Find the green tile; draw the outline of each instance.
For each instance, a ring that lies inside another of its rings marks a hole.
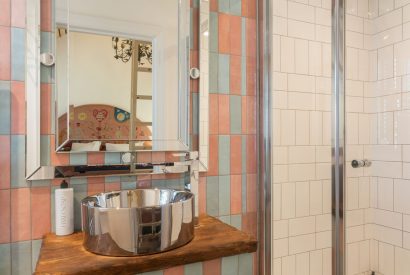
[[[228,175],[226,176],[219,176],[219,204],[219,215],[221,216],[226,215],[230,215],[230,176]]]
[[[207,176],[206,193],[206,202],[207,214],[208,214],[212,216],[218,216],[219,214],[219,210],[218,212],[219,206],[219,194],[218,196],[219,190],[219,180],[217,176],[209,176],[208,178]]]
[[[219,52],[218,45],[218,13],[214,12],[210,12],[209,23],[209,51],[212,53],[217,53]],[[214,68],[212,67],[210,66],[210,68]]]
[[[47,187],[51,186],[51,180],[36,180],[31,182],[31,187],[41,187],[39,186]]]
[[[6,243],[8,244],[0,244],[0,274],[5,275],[10,275],[11,273],[11,248],[10,244]]]
[[[239,258],[238,271],[238,275],[248,275],[253,273],[253,255],[250,253],[245,253],[247,254],[242,254],[238,256]]]
[[[163,271],[161,270],[157,271],[155,271],[142,273],[136,274],[139,275],[163,275]]]
[[[213,52],[209,53],[209,93],[214,93],[214,94],[219,92],[218,89],[218,54],[216,53],[211,53]]]
[[[70,164],[73,165],[86,165],[87,163],[87,153],[71,153],[69,154],[70,160]]]
[[[242,213],[246,213],[247,211],[246,199],[247,197],[247,181],[246,174],[242,174]]]
[[[226,175],[230,174],[230,136],[226,135],[221,135],[217,138],[219,139],[218,143],[219,149],[218,153],[218,157],[219,175]]]
[[[121,164],[121,153],[113,152],[106,152],[105,155],[105,164]]]
[[[35,270],[39,255],[42,242],[42,240],[40,239],[38,240],[32,240],[32,272],[36,271]]]
[[[242,226],[242,217],[239,213],[238,215],[231,215],[231,221],[230,225],[238,229],[239,230],[241,230]]]
[[[226,257],[222,258],[221,273],[221,275],[236,275],[238,274],[238,270],[239,262],[238,264],[239,258],[238,254],[234,256]],[[253,274],[251,273],[250,273],[248,274]]]
[[[53,53],[55,50],[54,40],[54,36],[53,33],[49,32],[41,32],[41,47],[42,52],[48,52]],[[41,83],[54,83],[55,81],[55,66],[43,66],[43,64],[40,68],[41,74],[40,72]]]
[[[106,176],[105,178],[105,182],[107,183],[111,183],[120,182],[121,178],[122,177],[116,176]]]
[[[12,27],[11,30],[11,80],[25,81],[25,56],[26,48],[25,50],[26,33],[25,29]]]
[[[76,184],[71,186],[74,190],[74,230],[80,230],[82,229],[81,224],[81,202],[86,196],[87,198],[87,185],[85,184]]]
[[[199,134],[199,98],[198,93],[192,93],[192,134],[197,135]]]
[[[5,135],[6,135],[10,134],[11,120],[11,91],[10,82],[8,81],[0,81],[0,99],[1,97],[0,104],[0,134]]]
[[[229,94],[230,86],[230,56],[226,54],[219,54],[218,59],[218,92],[222,94]]]
[[[13,188],[28,187],[30,183],[26,181],[25,176],[25,135],[12,135],[11,138],[11,187]]]
[[[218,3],[219,12],[225,13],[229,13],[230,11],[230,0],[219,0]]]
[[[199,263],[188,264],[184,266],[184,275],[202,275],[202,262],[197,262]]]
[[[86,185],[87,183],[87,178],[85,177],[83,178],[71,178],[70,181],[70,185]]]
[[[242,14],[242,0],[230,0],[230,14],[238,16],[241,16]]]
[[[25,241],[21,242],[11,243],[11,258],[12,270],[12,274],[21,275],[27,275],[32,274],[32,264],[31,245],[31,241]]]
[[[136,189],[136,182],[121,182],[121,190],[131,190]]]
[[[218,219],[224,223],[229,224],[227,225],[231,225],[231,220],[229,215],[225,216],[219,216]]]
[[[241,96],[236,95],[232,95],[228,98],[230,98],[230,130],[231,134],[241,134],[242,130],[242,103]]]
[[[40,162],[42,166],[47,166],[51,165],[51,161],[50,159],[51,155],[51,151],[50,140],[51,136],[49,135],[41,135],[40,138],[40,152],[41,150],[40,157]]]

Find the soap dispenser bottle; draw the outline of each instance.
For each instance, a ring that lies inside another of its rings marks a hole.
[[[72,234],[74,231],[74,219],[73,196],[73,188],[69,188],[67,183],[64,179],[60,185],[60,188],[55,190],[55,231],[56,235],[61,236]]]

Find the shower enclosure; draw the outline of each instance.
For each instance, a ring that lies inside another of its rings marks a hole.
[[[269,84],[260,82],[265,89],[269,88],[270,103],[262,102],[261,107],[265,106],[265,118],[269,115],[268,124],[260,125],[268,138],[263,145],[271,151],[270,165],[266,175],[271,175],[271,185],[263,190],[271,197],[271,217],[266,215],[266,231],[271,231],[271,260],[268,274],[279,275],[410,275],[410,0],[271,0],[265,2],[264,20],[266,29],[265,37],[269,43],[260,46],[266,58],[270,54],[269,62],[263,60],[260,65],[265,78],[269,78]]]

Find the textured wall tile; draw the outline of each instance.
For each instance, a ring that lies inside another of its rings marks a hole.
[[[221,275],[237,275],[238,273],[238,257],[237,255],[235,256],[226,257],[222,258],[221,273]]]
[[[222,175],[226,175],[230,174],[230,136],[224,135],[220,135],[219,138],[219,153],[218,157],[219,163],[219,174]]]
[[[0,81],[0,99],[1,97],[0,104],[0,134],[10,134],[11,124],[11,85],[9,81]],[[1,61],[1,55],[0,57],[0,63]],[[0,64],[0,69],[1,67],[1,62]],[[0,40],[1,42],[1,37]]]
[[[9,243],[11,239],[10,236],[10,224],[11,220],[10,215],[11,217],[10,209],[11,207],[10,190],[0,190],[0,243]],[[1,271],[0,274],[2,274]],[[1,255],[1,250],[0,253]]]
[[[241,96],[230,96],[230,101],[229,105],[230,105],[229,109],[230,113],[230,133],[233,134],[240,134],[242,131],[242,107],[241,109],[242,103]]]
[[[50,232],[51,228],[51,222],[49,212],[50,214],[51,208],[50,187],[36,187],[31,189],[31,222],[32,232],[31,239],[39,239],[43,237],[46,233]]]
[[[206,195],[207,203],[206,201],[207,209],[207,214],[213,216],[218,216],[219,212],[219,194],[218,196],[219,190],[219,184],[218,177],[208,177],[207,180],[207,186]]]
[[[184,275],[201,275],[203,274],[202,269],[202,262],[197,263],[189,264],[188,264],[184,266]]]
[[[27,241],[26,241],[14,243],[11,244],[11,258],[12,270],[12,274],[27,275],[32,274],[32,265],[31,261],[32,257],[31,252],[31,240]]]
[[[231,205],[230,197],[231,199],[230,192],[230,176],[219,176],[219,215],[229,215],[230,213],[230,203]]]
[[[11,41],[11,31],[9,27],[0,26],[0,80],[10,80],[11,78]]]
[[[10,275],[11,273],[11,245],[9,244],[0,244],[0,274],[5,275]]]
[[[25,179],[25,135],[12,135],[11,138],[11,184],[12,188],[21,187],[26,187],[30,185]]]
[[[0,189],[6,189],[10,188],[10,176],[11,178],[10,172],[11,174],[10,167],[11,157],[10,153],[11,149],[11,145],[10,136],[8,135],[0,135],[0,168],[1,166],[0,175]]]
[[[25,35],[26,33],[24,29],[12,27],[11,30],[11,80],[24,81],[25,79]]]
[[[31,238],[31,220],[30,197],[30,188],[18,188],[11,190],[11,238],[12,242],[30,240]]]

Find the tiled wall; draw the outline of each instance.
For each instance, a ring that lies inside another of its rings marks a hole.
[[[364,157],[373,160],[373,166],[363,173],[370,176],[370,208],[365,214],[366,227],[365,234],[366,238],[372,239],[370,249],[370,269],[385,275],[400,275],[409,274],[410,265],[410,180],[409,168],[410,140],[409,82],[410,46],[410,1],[385,0],[381,1],[371,0],[369,4],[369,18],[364,20],[364,47],[369,50],[370,56],[369,82],[365,83],[363,91],[364,99],[364,112],[370,119],[366,133],[367,144],[361,153]]]
[[[199,197],[200,213],[207,213],[256,236],[257,229],[256,196],[257,185],[256,178],[256,0],[214,0],[210,2],[211,16],[211,63],[210,102],[210,134],[209,171],[201,175]],[[25,90],[24,86],[25,72],[25,0],[0,0],[0,274],[30,274],[36,263],[43,233],[53,231],[54,217],[53,194],[60,181],[26,182],[24,178],[25,158]],[[54,154],[54,114],[53,105],[54,71],[42,67],[41,105],[42,164],[83,164],[116,163],[120,156],[114,153]],[[104,191],[152,186],[182,188],[183,180],[180,176],[107,177],[71,180],[70,184],[74,189],[76,202],[75,220],[76,229],[80,227],[78,202],[86,195]],[[153,275],[196,274],[252,274],[256,269],[256,254],[246,254],[149,273]],[[42,51],[53,50],[52,0],[41,0],[42,9],[41,18]],[[138,161],[163,160],[172,160],[173,156],[163,152],[138,154]],[[198,83],[191,81],[193,119],[197,116]],[[198,42],[193,38],[191,55],[194,66],[198,61]],[[195,21],[198,16],[198,1],[192,1],[192,17]],[[192,128],[193,141],[199,132],[195,122]],[[198,146],[193,142],[193,148]]]
[[[300,0],[296,1],[273,0],[272,22],[273,28],[272,62],[273,66],[273,185],[273,275],[307,274],[314,275],[331,275],[331,191],[330,187],[331,171],[331,131],[330,117],[331,105],[331,36],[330,27],[331,21],[330,0]]]

